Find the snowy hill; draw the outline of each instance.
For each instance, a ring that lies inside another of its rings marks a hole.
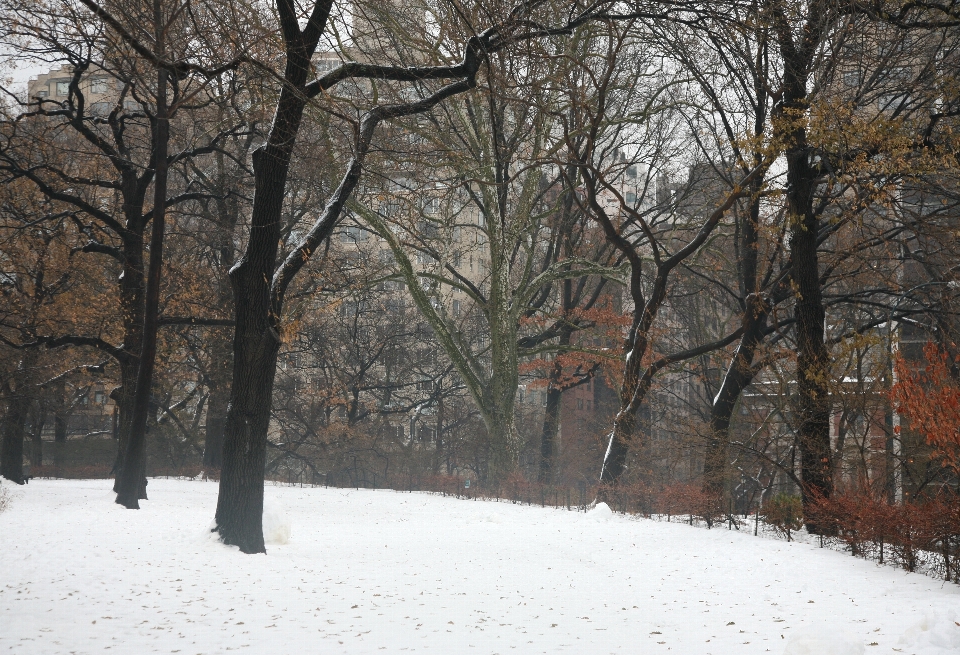
[[[613,515],[601,508],[587,514],[501,503],[458,500],[419,493],[268,486],[265,522],[273,541],[266,556],[248,556],[217,543],[208,530],[216,503],[215,482],[151,480],[144,509],[134,513],[114,505],[109,481],[37,481],[16,490],[9,508],[0,515],[0,653],[281,653],[632,653],[838,655],[897,652],[930,655],[960,654],[960,587],[804,544],[760,539],[723,529],[711,530]]]

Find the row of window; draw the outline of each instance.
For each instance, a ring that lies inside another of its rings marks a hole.
[[[95,78],[90,81],[88,89],[90,94],[105,94],[109,92],[110,78]],[[69,95],[70,81],[58,81],[54,82],[53,87],[56,96],[64,97]],[[49,92],[46,88],[36,92],[35,96],[40,97],[49,97]]]

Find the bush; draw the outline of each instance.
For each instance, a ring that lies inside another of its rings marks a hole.
[[[848,546],[854,556],[872,557],[883,563],[886,557],[907,571],[914,571],[923,563],[945,579],[960,582],[960,498],[955,493],[945,492],[933,498],[902,505],[889,505],[885,498],[862,494],[847,494],[814,502],[812,513],[818,523],[832,528],[837,537]]]
[[[765,522],[773,527],[780,533],[786,536],[787,540],[791,541],[791,532],[801,529],[804,523],[801,497],[782,493],[775,496],[766,503],[761,511],[761,517]]]

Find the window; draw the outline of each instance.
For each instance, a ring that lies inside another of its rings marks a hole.
[[[906,66],[898,66],[890,68],[887,74],[887,80],[892,83],[899,84],[906,84],[912,81],[913,77],[913,72],[911,68]]]
[[[96,78],[91,83],[90,92],[94,94],[106,94],[108,91],[108,78]]]
[[[422,380],[417,383],[417,389],[420,391],[432,391],[434,388],[434,380]]]
[[[635,192],[627,192],[624,197],[626,204],[632,207],[636,202],[637,196]]]
[[[577,409],[580,410],[584,409],[584,402],[582,398],[578,398],[577,401]]]
[[[452,258],[452,264],[454,267],[458,267],[461,265],[462,257],[462,253],[459,251],[454,251]]]
[[[382,264],[389,264],[393,262],[393,254],[391,250],[380,250],[378,254],[379,262]]]
[[[70,83],[67,81],[57,81],[56,84],[56,92],[58,96],[65,96],[69,94],[69,87]]]
[[[860,85],[861,81],[861,74],[859,69],[848,69],[843,72],[843,84],[849,87],[856,87]]]
[[[341,242],[354,242],[365,241],[368,233],[357,226],[346,226],[341,233]]]
[[[49,94],[47,90],[41,90],[37,92],[36,92],[35,96],[37,97],[44,98],[48,97]]]
[[[316,66],[317,72],[321,75],[329,71],[336,69],[342,63],[338,60],[332,59],[320,59],[316,61]]]
[[[435,215],[439,213],[440,205],[438,198],[428,198],[424,203],[424,213],[428,215]]]
[[[452,312],[455,317],[459,317],[461,313],[461,304],[459,300],[454,300],[452,303]]]
[[[437,224],[428,220],[421,220],[418,225],[418,229],[422,237],[426,239],[437,239],[439,236],[439,228]]]
[[[391,218],[395,216],[399,211],[399,203],[395,200],[389,200],[381,203],[380,207],[380,211],[381,215],[387,218]]]
[[[404,301],[403,297],[395,297],[386,299],[385,305],[386,311],[391,314],[401,314],[404,309]]]

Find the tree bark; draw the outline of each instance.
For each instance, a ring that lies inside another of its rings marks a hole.
[[[167,72],[163,67],[157,70],[157,101],[154,132],[154,151],[153,160],[155,169],[151,243],[144,317],[143,337],[136,388],[131,416],[130,433],[120,474],[116,502],[130,509],[139,509],[139,498],[146,498],[146,430],[156,353],[161,275],[167,192],[167,183],[169,127],[167,103]],[[154,0],[154,19],[159,32],[162,23],[161,0]]]
[[[767,309],[757,294],[751,294],[747,300],[744,319],[745,329],[734,355],[711,407],[709,426],[709,439],[705,455],[703,481],[705,493],[728,496],[729,428],[736,403],[755,375],[752,366],[756,351],[761,342],[767,318]]]
[[[555,467],[556,452],[555,441],[560,425],[563,389],[562,382],[563,367],[561,362],[555,360],[548,383],[545,409],[540,442],[540,463],[538,475],[538,481],[543,484],[550,483],[556,474]],[[571,344],[572,329],[567,328],[562,330],[557,343],[561,349]]]
[[[56,475],[61,475],[61,471],[64,464],[64,453],[67,437],[67,422],[65,396],[65,384],[62,378],[54,389],[54,466],[56,471]]]
[[[289,46],[284,78],[288,82],[281,92],[273,125],[266,144],[253,153],[255,191],[249,239],[245,253],[229,274],[233,286],[236,323],[233,345],[234,365],[231,393],[224,429],[221,473],[216,518],[216,529],[225,544],[238,546],[243,553],[266,553],[262,531],[263,491],[267,436],[280,338],[278,331],[281,307],[271,307],[271,281],[275,273],[283,201],[293,148],[302,118],[305,102],[302,92],[310,66],[309,60],[313,50]]]
[[[232,355],[229,342],[217,332],[211,335],[214,340],[211,350],[211,362],[207,382],[210,392],[207,402],[205,439],[203,459],[203,466],[206,471],[220,471],[223,463],[223,444],[224,428],[229,404],[232,367]]]
[[[46,412],[43,403],[39,401],[34,404],[33,412],[32,431],[31,465],[36,469],[43,466],[43,454],[42,433],[45,421]]]
[[[0,475],[5,478],[17,484],[24,484],[23,469],[25,426],[30,402],[19,386],[15,392],[8,387],[8,406],[2,423],[3,433],[2,449],[0,449]]]
[[[114,492],[119,492],[124,459],[132,424],[132,412],[139,368],[139,359],[142,348],[144,313],[143,233],[139,230],[130,230],[121,236],[124,244],[123,274],[120,283],[120,302],[124,328],[123,357],[119,363],[120,375],[120,386],[116,393],[117,415],[117,452],[113,469],[115,477]]]
[[[783,101],[775,116],[778,135],[785,142],[787,217],[790,237],[791,279],[795,296],[794,315],[796,322],[796,371],[797,391],[793,408],[800,458],[803,506],[806,511],[817,497],[831,497],[833,488],[830,459],[830,441],[829,354],[826,347],[824,327],[825,315],[820,280],[818,242],[820,219],[813,205],[819,174],[814,158],[815,152],[808,142],[806,124],[809,111],[808,82],[818,47],[831,20],[833,6],[815,1],[808,9],[800,30],[794,29],[796,20],[785,6],[778,6],[773,16],[784,63]],[[820,530],[814,523],[807,521],[807,530],[816,534]]]
[[[833,489],[830,460],[830,439],[829,356],[824,339],[825,312],[820,284],[818,242],[819,219],[814,213],[813,202],[816,174],[811,165],[812,150],[806,145],[804,133],[787,152],[787,195],[790,225],[790,251],[792,263],[792,279],[796,295],[794,310],[796,322],[797,347],[795,418],[801,461],[802,496],[804,508],[808,508],[817,497],[831,497]],[[817,526],[808,521],[808,531],[818,532]]]

